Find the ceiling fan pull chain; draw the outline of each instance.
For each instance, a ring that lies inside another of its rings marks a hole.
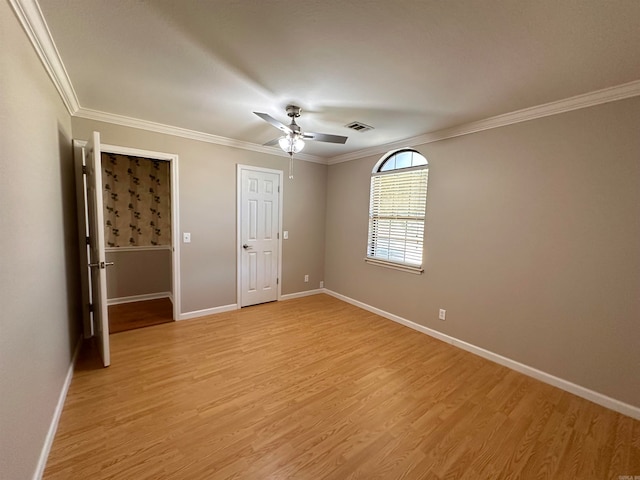
[[[289,179],[293,179],[294,178],[293,173],[293,155],[291,154],[290,153],[289,171]]]

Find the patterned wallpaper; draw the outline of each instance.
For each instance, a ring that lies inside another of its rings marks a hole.
[[[106,153],[102,153],[102,171],[104,187],[103,192],[106,247],[146,246],[171,245],[171,218],[169,162],[138,157]]]

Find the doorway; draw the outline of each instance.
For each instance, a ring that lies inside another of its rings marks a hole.
[[[112,155],[118,155],[135,158],[145,158],[152,162],[163,162],[168,168],[168,188],[170,192],[170,205],[164,215],[169,215],[170,223],[163,235],[171,239],[163,245],[157,240],[163,233],[161,226],[159,233],[155,227],[150,236],[153,240],[143,251],[152,253],[163,250],[169,261],[170,286],[160,297],[169,298],[173,303],[168,315],[174,320],[179,318],[180,310],[180,292],[178,196],[178,159],[177,155],[118,146],[101,144],[99,132],[94,132],[90,140],[86,142],[74,140],[74,155],[76,166],[76,179],[79,231],[83,309],[84,338],[97,337],[104,366],[109,365],[109,318],[107,306],[107,267],[112,268],[117,260],[107,257],[108,238],[106,232],[112,235],[119,233],[119,226],[108,225],[110,211],[105,209],[105,197],[110,199],[111,192],[106,189],[102,173],[102,152]],[[133,230],[126,235],[129,250],[138,245],[132,245],[143,232],[134,222],[127,222],[125,227]],[[111,302],[124,304],[158,299],[142,295],[128,295],[127,302]],[[118,211],[118,215],[134,215],[141,210],[128,202],[126,212]],[[115,242],[108,246],[116,248]],[[125,248],[117,254],[126,253]]]
[[[237,165],[237,237],[238,241],[237,256],[238,271],[237,276],[237,305],[243,307],[278,300],[281,295],[281,269],[282,247],[280,236],[282,221],[282,171],[243,165]]]
[[[172,283],[171,188],[170,161],[138,155],[128,155],[114,152],[103,146],[101,154],[103,206],[106,261],[112,265],[107,271],[107,298],[110,332],[114,333],[173,321],[172,305],[173,301]]]

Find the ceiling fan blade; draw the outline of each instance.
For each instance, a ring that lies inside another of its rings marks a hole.
[[[288,127],[269,115],[265,113],[256,112],[252,112],[255,114],[259,117],[261,118],[275,127],[281,130],[285,133],[292,133],[292,130]]]
[[[336,135],[318,133],[308,132],[303,133],[303,138],[307,140],[319,141],[324,142],[342,144],[346,143],[348,137]]]
[[[272,146],[277,145],[281,137],[279,137],[263,144],[263,146]]]

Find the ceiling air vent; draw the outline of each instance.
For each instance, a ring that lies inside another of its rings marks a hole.
[[[348,124],[347,123],[346,127],[359,132],[365,132],[374,129],[374,127],[365,124],[360,122],[353,122]]]

